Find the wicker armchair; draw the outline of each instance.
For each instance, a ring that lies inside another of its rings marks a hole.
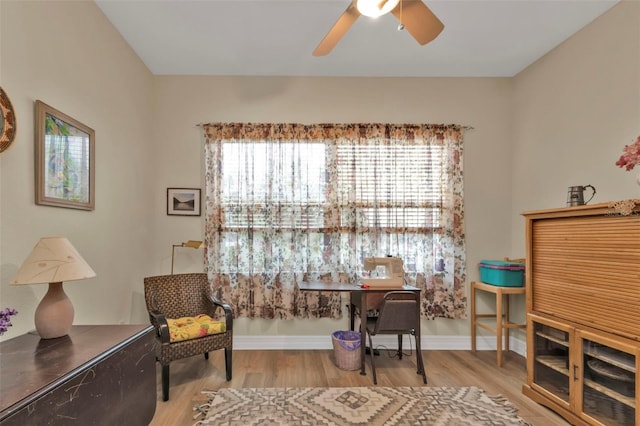
[[[181,274],[144,277],[145,300],[151,323],[156,329],[157,344],[156,349],[156,358],[162,367],[162,381],[163,401],[167,401],[169,397],[169,366],[172,361],[201,354],[208,360],[208,351],[224,349],[225,355],[226,381],[232,380],[232,344],[233,312],[230,306],[217,299],[212,292],[206,274],[202,273]],[[175,319],[185,317],[194,317],[203,313],[214,318],[218,307],[224,310],[225,331],[220,333],[207,335],[180,341],[170,341],[168,319]]]

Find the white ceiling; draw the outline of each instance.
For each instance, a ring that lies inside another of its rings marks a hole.
[[[513,76],[522,70],[616,4],[617,0],[425,0],[427,5],[445,25],[444,31],[431,43],[421,47],[406,31],[397,31],[398,21],[390,14],[377,19],[361,16],[329,55],[322,57],[312,57],[312,52],[348,5],[349,0],[97,0],[97,4],[152,72],[157,75],[251,75],[274,76],[423,76],[488,77]]]

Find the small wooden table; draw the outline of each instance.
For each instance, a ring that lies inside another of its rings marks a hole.
[[[524,294],[526,290],[525,286],[519,287],[504,287],[488,284],[481,282],[471,282],[471,336],[472,352],[476,352],[476,331],[478,326],[497,335],[497,364],[500,368],[502,364],[503,333],[504,331],[504,342],[506,350],[510,351],[509,336],[509,330],[513,328],[526,328],[526,324],[519,324],[511,322],[509,316],[509,296],[516,294]],[[494,294],[496,298],[496,314],[476,314],[476,291],[482,291]],[[488,324],[478,321],[479,318],[494,318],[496,322],[495,329]]]
[[[355,322],[355,307],[360,309],[361,332],[361,363],[360,375],[366,375],[365,366],[365,352],[362,348],[366,347],[366,334],[364,330],[367,320],[367,303],[368,296],[373,295],[382,295],[390,291],[404,290],[405,291],[420,292],[419,288],[407,285],[400,287],[376,287],[362,288],[360,285],[335,282],[318,282],[320,281],[308,282],[305,281],[297,285],[300,291],[327,291],[350,292],[350,330],[354,330]],[[419,322],[415,331],[417,340],[421,338]]]
[[[2,377],[0,381],[0,425],[66,424],[71,425],[107,424],[148,425],[155,413],[157,395],[154,328],[150,325],[80,325],[73,327],[67,336],[51,339],[41,339],[37,333],[28,333],[0,343],[0,366]]]

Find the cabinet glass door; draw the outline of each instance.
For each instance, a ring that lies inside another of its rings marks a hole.
[[[532,319],[534,356],[533,363],[533,383],[539,386],[556,397],[569,404],[570,400],[569,359],[569,350],[570,336],[569,329],[562,329],[552,325]]]
[[[598,337],[589,333],[577,333],[581,341],[583,381],[582,412],[602,423],[608,425],[615,425],[634,426],[636,418],[636,379],[637,357],[633,346],[628,347]]]

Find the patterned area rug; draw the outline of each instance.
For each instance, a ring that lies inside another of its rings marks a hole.
[[[367,425],[434,425],[451,426],[474,425],[530,425],[517,415],[517,409],[505,399],[499,396],[488,396],[482,389],[475,387],[331,387],[327,388],[246,388],[236,389],[226,388],[213,392],[203,392],[209,396],[208,403],[193,407],[198,426],[211,425]]]

